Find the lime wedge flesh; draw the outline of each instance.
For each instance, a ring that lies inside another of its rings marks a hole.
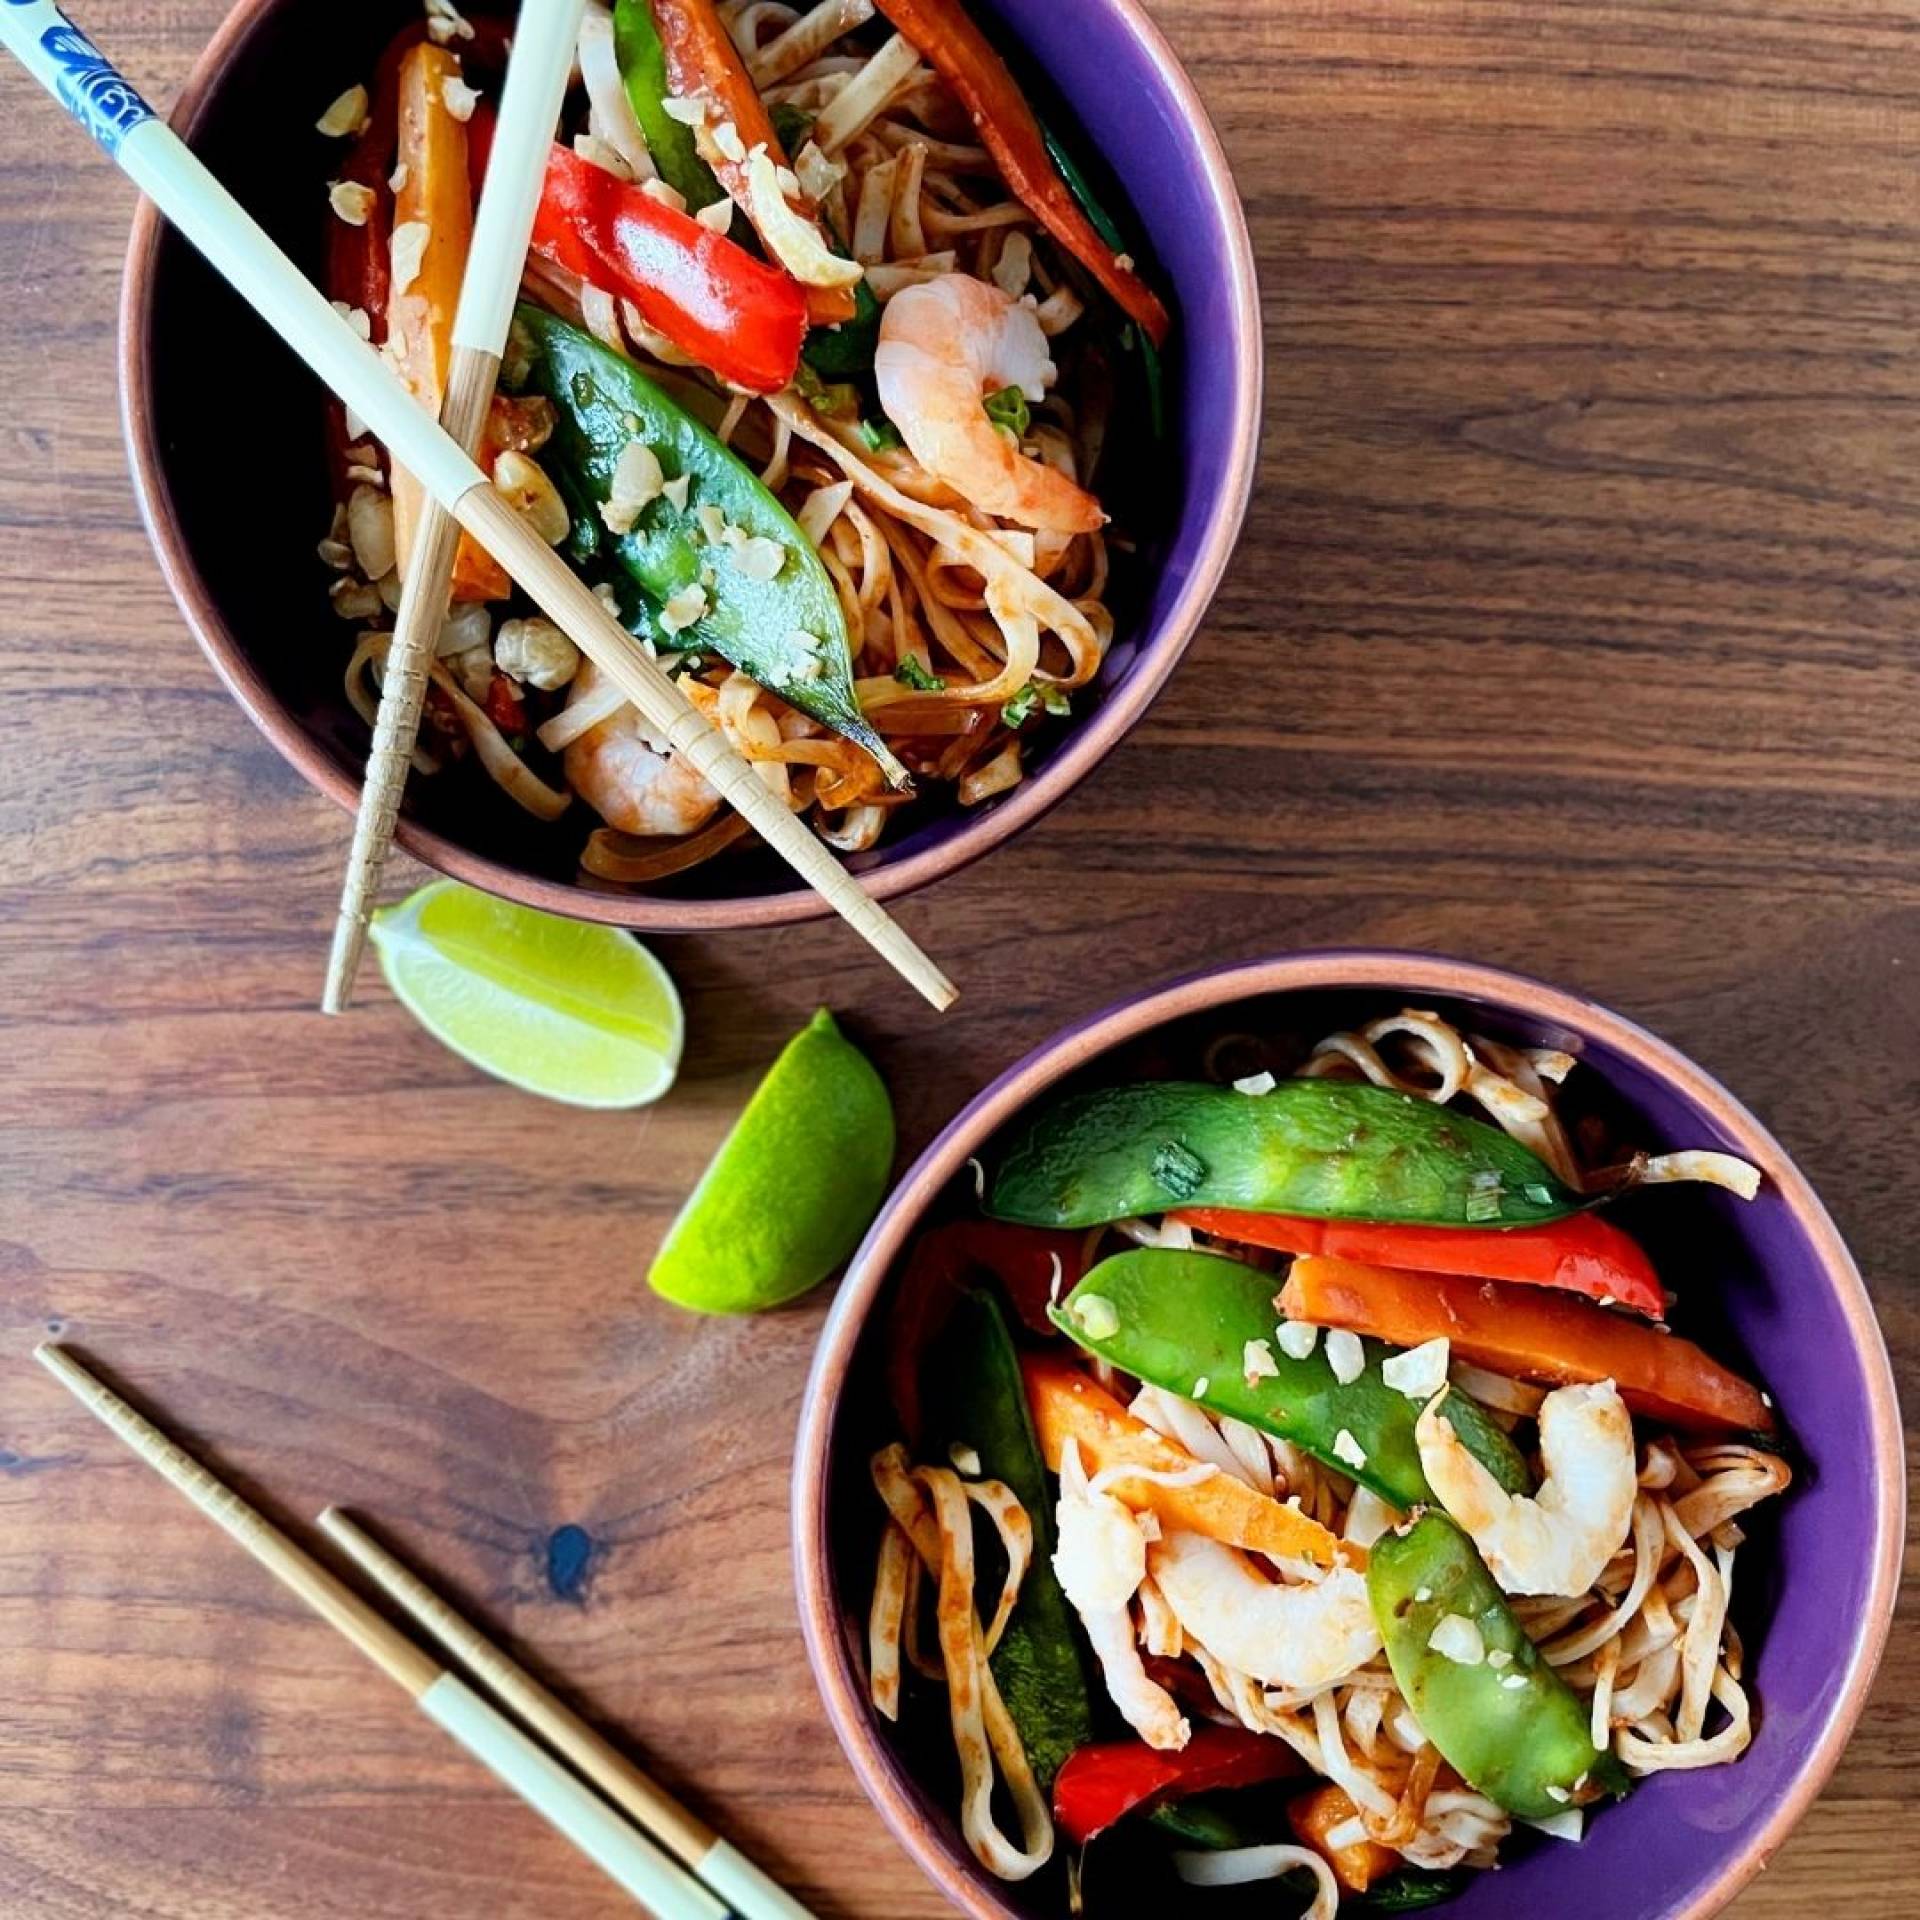
[[[823,1010],[781,1051],[668,1230],[647,1278],[656,1292],[685,1307],[715,1313],[745,1313],[781,1304],[813,1287],[848,1256],[872,1219],[886,1188],[896,1140],[891,1102],[878,1073]]]
[[[661,963],[632,937],[615,928],[577,922],[500,900],[450,880],[439,880],[374,915],[369,932],[388,983],[401,1003],[443,1044],[483,1071],[533,1093],[584,1108],[627,1108],[655,1101],[672,1086],[682,1050],[683,1016],[677,991]]]

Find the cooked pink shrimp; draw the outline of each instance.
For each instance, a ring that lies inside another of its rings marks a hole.
[[[679,836],[695,832],[711,818],[721,802],[718,793],[688,762],[661,750],[638,711],[629,703],[569,744],[564,751],[565,776],[573,791],[614,828],[638,836]],[[583,660],[570,689],[568,706],[597,696],[603,678],[590,661]]]
[[[899,290],[884,307],[874,367],[881,404],[920,466],[989,514],[1033,528],[1069,533],[1095,531],[1105,519],[1094,497],[1056,470],[1022,454],[1014,437],[989,419],[982,404],[987,395],[1017,386],[1031,403],[1041,401],[1055,375],[1047,341],[1033,310],[990,284],[956,272]]]

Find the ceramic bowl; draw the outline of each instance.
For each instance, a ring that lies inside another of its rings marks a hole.
[[[1170,457],[1156,470],[1137,577],[1120,598],[1117,637],[1096,687],[1018,789],[977,809],[927,806],[917,825],[850,862],[882,900],[903,895],[977,858],[1034,820],[1076,785],[1134,724],[1179,660],[1219,584],[1249,498],[1260,408],[1261,334],[1250,246],[1238,195],[1199,97],[1144,9],[1132,0],[970,0],[985,24],[1130,204],[1176,316],[1167,399]],[[341,691],[348,630],[329,613],[314,547],[329,518],[319,390],[276,342],[144,203],[131,234],[121,318],[122,404],[136,489],[164,573],[191,628],[235,697],[294,768],[342,807],[356,802],[368,738]],[[311,125],[334,92],[361,73],[418,0],[373,0],[348,10],[308,0],[240,0],[194,69],[172,123],[303,267],[319,272],[331,147]],[[414,780],[398,839],[417,858],[471,884],[549,910],[654,931],[798,922],[828,911],[762,850],[716,861],[648,893],[616,892],[578,880],[575,861],[587,824],[539,827],[482,779]]]
[[[1629,1198],[1630,1228],[1682,1290],[1686,1331],[1772,1389],[1798,1454],[1798,1480],[1783,1500],[1756,1514],[1736,1574],[1735,1604],[1757,1724],[1750,1749],[1732,1766],[1652,1778],[1592,1819],[1579,1849],[1527,1835],[1443,1911],[1459,1920],[1696,1920],[1718,1911],[1762,1867],[1826,1782],[1859,1715],[1888,1631],[1905,1524],[1902,1435],[1885,1348],[1857,1270],[1824,1208],[1782,1148],[1718,1082],[1657,1037],[1574,993],[1486,967],[1415,954],[1355,951],[1298,954],[1204,974],[1125,1002],[1049,1040],[972,1101],[901,1180],[854,1259],[824,1329],[806,1396],[792,1483],[796,1575],[806,1641],[824,1704],[861,1784],[910,1854],[963,1912],[989,1920],[1065,1913],[1058,1879],[1011,1887],[986,1875],[963,1845],[954,1814],[939,1702],[923,1693],[895,1729],[870,1712],[865,1689],[865,1616],[880,1522],[865,1460],[893,1434],[878,1374],[879,1335],[900,1256],[926,1221],[973,1204],[968,1157],[984,1154],[1013,1117],[1065,1084],[1193,1073],[1206,1040],[1225,1033],[1284,1031],[1310,1037],[1404,1004],[1432,1007],[1501,1038],[1568,1049],[1633,1139],[1651,1148],[1718,1147],[1757,1164],[1766,1178],[1751,1204],[1716,1190],[1670,1188]],[[1226,1912],[1219,1894],[1188,1893],[1178,1912]]]

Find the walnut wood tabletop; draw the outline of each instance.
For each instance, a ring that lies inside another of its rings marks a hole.
[[[817,1710],[789,1598],[785,1474],[819,1301],[746,1323],[697,1322],[648,1297],[639,1275],[661,1228],[775,1047],[823,999],[845,1015],[893,1084],[909,1152],[996,1070],[1058,1025],[1158,976],[1291,945],[1374,942],[1444,948],[1564,980],[1653,1025],[1726,1079],[1788,1143],[1834,1210],[1873,1285],[1909,1403],[1920,1397],[1920,727],[1920,6],[1586,0],[1266,0],[1234,8],[1164,0],[1157,11],[1213,108],[1248,201],[1266,298],[1268,408],[1262,483],[1229,585],[1171,689],[1096,777],[1028,837],[899,910],[965,995],[937,1020],[839,926],[657,943],[687,997],[687,1060],[672,1097],[645,1114],[573,1113],[485,1081],[411,1025],[370,969],[350,1019],[315,1012],[348,821],[288,772],[214,680],[161,585],[130,499],[113,388],[113,325],[130,190],[16,75],[0,79],[0,1031],[0,1916],[404,1920],[631,1913],[622,1898],[90,1420],[28,1358],[35,1339],[64,1333],[274,1516],[303,1530],[329,1501],[367,1511],[465,1607],[822,1914],[908,1920],[947,1911],[871,1815]],[[1908,1610],[1863,1725],[1831,1789],[1736,1912],[1920,1915],[1920,1889],[1888,1834],[1910,1828],[1920,1660]],[[220,0],[120,0],[111,46],[164,99],[216,24]],[[232,485],[260,484],[243,395],[207,393],[207,431],[232,434]]]

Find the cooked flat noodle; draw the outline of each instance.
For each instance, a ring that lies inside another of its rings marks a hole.
[[[890,1515],[888,1536],[902,1539],[937,1585],[937,1631],[952,1733],[962,1772],[962,1833],[978,1859],[999,1878],[1019,1881],[1034,1872],[1052,1855],[1053,1827],[1018,1734],[1000,1696],[987,1658],[1015,1602],[1031,1554],[1031,1522],[1009,1489],[997,1482],[964,1482],[951,1469],[910,1465],[904,1448],[895,1444],[872,1457],[871,1477]],[[1010,1568],[991,1632],[983,1630],[975,1602],[972,1509],[976,1504],[994,1521]],[[908,1570],[897,1608],[892,1587],[881,1597],[879,1582],[869,1618],[870,1682],[898,1700],[898,1658],[884,1651],[877,1660],[871,1649],[890,1632],[902,1636],[919,1574]],[[1021,1840],[1016,1844],[999,1829],[992,1812],[996,1766],[1020,1825]],[[893,1579],[883,1545],[882,1575]]]

